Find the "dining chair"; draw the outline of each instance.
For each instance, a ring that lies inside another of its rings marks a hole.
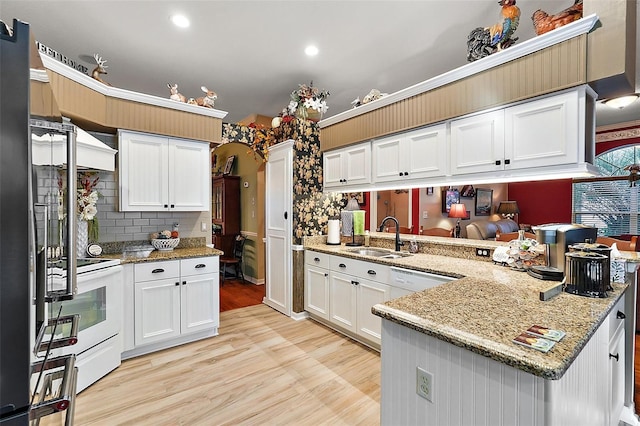
[[[515,240],[519,238],[519,233],[517,232],[500,233],[498,232],[495,239],[497,241],[510,241]],[[528,232],[524,232],[524,237],[527,238],[536,240],[536,236],[535,233]]]
[[[449,229],[434,227],[436,228],[430,228],[422,229],[422,235],[436,236],[449,237],[453,237],[454,230],[453,229]]]
[[[244,283],[245,279],[242,270],[242,266],[243,250],[246,238],[239,233],[234,240],[233,250],[231,256],[223,255],[220,259],[222,282],[223,283],[228,276],[227,273],[227,266],[233,266],[235,274],[230,276],[231,277],[240,278]]]
[[[630,241],[603,236],[599,236],[596,240],[596,243],[604,244],[610,247],[615,243],[618,250],[627,251],[632,251],[632,252],[636,251],[636,245],[638,236],[632,236]]]

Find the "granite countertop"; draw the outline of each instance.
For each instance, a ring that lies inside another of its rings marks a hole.
[[[470,257],[464,247],[471,244],[475,247],[479,242],[467,240],[461,245],[462,257],[423,252],[397,259],[382,259],[348,252],[352,247],[325,245],[321,237],[305,238],[305,249],[459,278],[439,286],[376,305],[372,309],[373,313],[381,317],[546,379],[560,379],[627,288],[626,284],[612,283],[613,289],[607,298],[589,298],[564,292],[545,302],[539,301],[539,291],[554,283],[536,279],[523,272]],[[544,353],[515,344],[511,340],[534,324],[565,331],[567,335],[548,352]],[[448,238],[449,247],[441,248],[451,250],[456,244],[455,239]],[[434,242],[437,237],[423,237],[425,242]],[[506,243],[482,242],[494,246]]]
[[[102,256],[103,258],[120,259],[122,264],[149,262],[167,260],[173,260],[198,257],[211,256],[221,256],[223,251],[205,246],[195,247],[177,248],[171,251],[163,251],[153,250],[147,258],[138,258],[125,256],[121,253],[113,254],[107,254]]]

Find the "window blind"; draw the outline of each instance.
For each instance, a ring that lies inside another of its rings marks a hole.
[[[598,180],[586,182],[573,182],[573,188],[572,207],[575,223],[598,227],[598,235],[609,236],[618,236],[624,234],[638,234],[638,226],[640,207],[638,194],[640,186],[630,186],[629,180],[609,180],[603,178]]]

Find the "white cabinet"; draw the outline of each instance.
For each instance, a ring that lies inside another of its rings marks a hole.
[[[440,124],[379,140],[372,142],[372,154],[373,160],[372,177],[373,183],[414,181],[413,180],[445,176],[447,172],[447,124]]]
[[[120,130],[119,135],[119,165],[120,211],[209,211],[210,190],[209,186],[210,176],[209,143]]]
[[[320,318],[327,320],[329,319],[329,271],[328,267],[329,261],[329,255],[310,251],[305,251],[305,279],[304,302],[305,310]]]
[[[369,141],[345,148],[330,151],[323,154],[323,177],[324,189],[337,189],[344,190],[355,187],[364,187],[371,182],[371,145]]]
[[[264,303],[286,315],[291,316],[293,292],[292,285],[293,204],[292,194],[293,178],[293,141],[289,140],[270,147],[265,173],[265,190],[266,282]]]
[[[171,340],[185,336],[188,342],[189,336],[197,332],[217,332],[219,321],[219,258],[216,256],[167,261],[138,263],[134,265],[134,301],[133,305],[134,315],[134,348],[156,343],[167,343],[162,348],[185,342],[185,340]]]
[[[389,268],[384,265],[306,250],[305,255],[305,309],[312,318],[322,321],[352,337],[370,345],[380,347],[381,319],[371,313],[372,306],[378,303],[382,303],[391,299],[391,287],[385,283],[389,276]]]
[[[590,162],[593,156],[588,138],[592,109],[590,105],[593,100],[591,91],[583,86],[506,108],[479,114],[451,121],[451,159],[450,163],[452,175],[532,169]]]
[[[608,397],[607,401],[610,425],[618,425],[625,402],[625,329],[624,324],[626,316],[624,306],[625,294],[617,303],[608,315],[609,329],[608,370]]]

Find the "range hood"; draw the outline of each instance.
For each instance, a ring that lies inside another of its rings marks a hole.
[[[94,170],[115,171],[115,155],[118,151],[113,149],[85,131],[76,126],[76,166],[78,170]],[[65,166],[67,157],[66,152],[66,136],[52,133],[46,133],[42,135],[32,134],[32,161],[34,165],[44,165]]]

